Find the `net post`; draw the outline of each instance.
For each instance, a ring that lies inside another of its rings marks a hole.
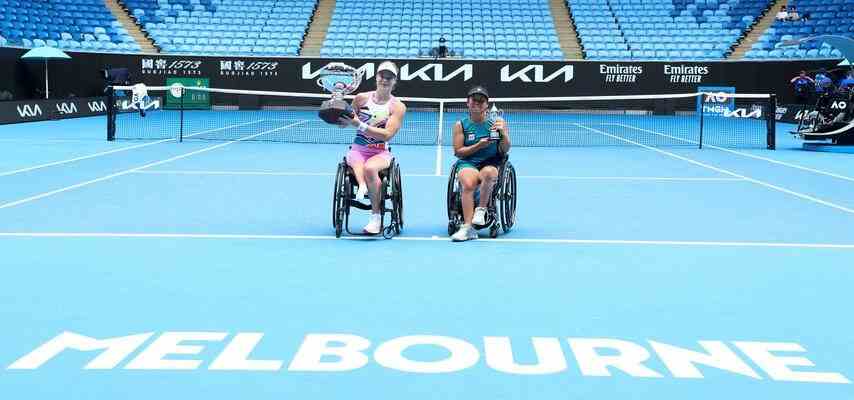
[[[115,91],[112,85],[106,87],[107,99],[106,108],[107,126],[107,141],[115,141],[115,124],[116,120],[115,99]]]
[[[698,107],[699,115],[699,133],[698,148],[701,149],[703,148],[704,124],[704,101],[705,101],[703,93],[700,93],[700,106]]]
[[[767,129],[767,149],[772,150],[776,150],[776,119],[777,99],[776,94],[771,94],[767,104],[768,112],[766,113]]]
[[[443,137],[444,114],[444,101],[439,101],[439,115],[438,124],[439,124],[438,128],[437,145],[442,147]]]
[[[435,175],[440,177],[442,169],[442,151],[444,123],[444,101],[440,100],[439,103],[439,113],[436,146],[436,156]]]
[[[179,105],[180,120],[179,127],[179,142],[183,142],[184,119],[184,101],[185,89],[181,87],[181,95]]]

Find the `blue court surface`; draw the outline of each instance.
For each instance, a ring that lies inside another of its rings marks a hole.
[[[403,170],[405,225],[401,235],[390,240],[334,238],[331,214],[334,171],[347,146],[337,145],[190,140],[106,141],[103,117],[0,127],[0,250],[4,274],[0,284],[0,320],[4,321],[0,346],[0,399],[546,399],[854,399],[854,344],[851,291],[854,286],[854,159],[850,153],[805,151],[778,126],[778,150],[643,146],[517,147],[510,154],[518,175],[518,214],[515,229],[497,238],[457,244],[448,241],[444,191],[453,155],[451,147],[397,145],[393,150]],[[591,134],[622,135],[627,126],[597,126]],[[361,227],[368,215],[356,210],[352,226]]]

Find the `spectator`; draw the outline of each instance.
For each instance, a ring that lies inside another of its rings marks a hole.
[[[776,15],[775,19],[778,21],[786,21],[789,17],[788,10],[787,12],[787,7],[784,5]]]
[[[788,14],[788,20],[793,21],[799,21],[801,18],[797,11],[796,7],[792,5],[791,10]]]
[[[448,47],[446,45],[446,39],[442,35],[439,40],[439,45],[430,49],[430,56],[434,58],[444,58],[448,57],[449,53]]]
[[[815,80],[815,86],[816,94],[820,96],[827,94],[833,93],[833,81],[826,70],[822,68],[816,75]]]
[[[446,39],[442,35],[439,40],[438,54],[439,58],[444,58],[448,57],[448,48],[446,45]]]
[[[850,91],[854,90],[854,69],[852,69],[845,78],[840,81],[839,86],[839,90],[842,91]]]
[[[807,75],[805,71],[802,70],[799,75],[791,79],[790,82],[793,86],[797,97],[797,104],[807,104],[815,82],[812,78]]]

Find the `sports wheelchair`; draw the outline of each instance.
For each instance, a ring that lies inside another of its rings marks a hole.
[[[499,169],[497,181],[487,206],[487,211],[484,225],[472,225],[477,230],[489,228],[490,238],[496,238],[500,228],[506,233],[510,231],[515,224],[516,220],[517,183],[515,170],[507,155],[504,155]],[[448,235],[453,235],[463,223],[462,202],[461,198],[462,189],[457,177],[459,170],[459,160],[452,165],[448,181],[447,194]],[[480,192],[479,187],[474,194],[474,203],[479,204]]]
[[[354,188],[358,185],[352,168],[347,164],[346,157],[338,164],[333,195],[333,222],[336,238],[340,238],[343,231],[351,235],[358,235],[371,236],[367,234],[351,232],[349,226],[350,208],[354,207],[363,210],[371,210],[370,198],[366,203],[356,200],[356,192]],[[381,207],[382,234],[384,238],[389,239],[400,232],[403,227],[403,199],[401,177],[399,166],[393,157],[388,168],[380,172],[381,185],[380,189],[383,196]],[[390,223],[386,227],[385,220],[386,213],[390,213]],[[387,206],[387,199],[391,204]]]

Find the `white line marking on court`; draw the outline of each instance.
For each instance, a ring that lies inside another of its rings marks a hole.
[[[715,171],[728,175],[746,180],[750,182],[806,200],[810,201],[852,214],[854,214],[854,209],[849,208],[821,199],[762,181],[742,175],[676,154],[639,143],[628,139],[622,138],[594,128],[587,127],[581,124],[576,123],[574,124],[589,130],[624,142],[629,143],[678,159]]]
[[[546,175],[538,176],[531,176],[519,175],[518,179],[568,180],[581,180],[636,181],[693,182],[734,182],[745,181],[740,178],[720,177],[643,177],[621,176],[550,176]],[[334,173],[307,172],[250,171],[219,171],[197,170],[146,170],[142,171],[135,171],[134,174],[191,175],[221,175],[226,176],[230,175],[241,176],[251,175],[264,176],[334,176]],[[434,178],[438,175],[432,174],[403,174],[403,177],[429,177]]]
[[[854,244],[813,243],[765,242],[692,241],[658,240],[561,239],[529,238],[502,238],[480,240],[473,243],[491,244],[511,243],[528,244],[585,245],[630,245],[653,246],[679,246],[785,248],[849,249],[854,251]],[[0,238],[105,238],[160,239],[199,239],[222,240],[371,240],[383,241],[382,237],[344,236],[337,238],[333,235],[264,235],[242,234],[195,234],[173,233],[136,233],[100,232],[0,232]],[[390,241],[408,241],[419,242],[442,241],[451,242],[448,237],[430,236],[397,236]]]
[[[87,155],[65,160],[58,161],[15,170],[0,173],[0,177],[8,176],[40,169],[74,162],[98,157],[144,147],[150,146],[167,142],[173,142],[177,140],[175,137],[170,139],[163,139],[152,142],[136,145],[124,147],[108,151]],[[205,133],[208,133],[249,124],[250,123],[241,123],[224,127],[203,131],[187,136],[190,137]],[[255,123],[259,121],[254,121],[251,123]]]
[[[0,205],[0,209],[4,209],[33,201],[99,182],[105,181],[113,178],[125,175],[148,168],[167,163],[227,146],[234,143],[250,139],[259,136],[280,130],[289,128],[309,121],[302,121],[282,127],[262,132],[235,140],[219,144],[159,161],[154,162],[130,169],[122,171],[80,183],[15,201]]]
[[[8,176],[40,169],[74,162],[98,157],[130,150],[154,145],[170,141],[175,141],[175,139],[165,139],[158,141],[142,144],[124,147],[103,152],[57,161],[19,169],[0,173],[0,177]]]
[[[713,145],[704,144],[704,147],[707,147],[726,152],[742,156],[788,167],[840,179],[852,182],[854,182],[854,178],[826,171],[816,169],[773,159],[721,147]],[[694,144],[698,144],[697,142],[686,139],[677,138],[666,134],[632,126],[616,123],[601,124],[603,125],[614,125],[637,130],[687,142]]]

